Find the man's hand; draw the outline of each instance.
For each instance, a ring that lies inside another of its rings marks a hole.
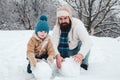
[[[81,64],[82,63],[83,55],[78,53],[79,54],[74,55],[73,58],[75,61]]]
[[[58,68],[61,68],[61,62],[65,61],[64,60],[58,53],[56,56],[56,64]]]

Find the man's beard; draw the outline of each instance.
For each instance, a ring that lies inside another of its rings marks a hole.
[[[71,22],[69,23],[61,23],[60,26],[61,31],[65,32],[70,30],[71,26]]]

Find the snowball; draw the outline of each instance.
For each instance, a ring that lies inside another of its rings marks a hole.
[[[40,79],[44,80],[49,79],[52,75],[52,70],[49,65],[49,64],[43,61],[41,61],[37,63],[35,68],[32,69],[32,72],[35,77],[37,80],[42,80]]]
[[[66,58],[64,62],[62,62],[62,66],[60,70],[59,71],[63,76],[68,77],[73,77],[80,76],[80,64],[74,61],[72,57],[70,58]]]

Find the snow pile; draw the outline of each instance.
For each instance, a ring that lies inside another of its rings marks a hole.
[[[32,69],[32,72],[36,79],[39,80],[49,80],[51,78],[52,74],[52,70],[49,65],[49,64],[44,61],[41,61],[37,63],[35,68]]]
[[[59,71],[63,76],[68,77],[73,77],[80,76],[80,64],[74,61],[72,57],[70,58],[66,58],[64,62],[62,62],[62,67]]]
[[[87,71],[81,68],[80,71],[80,75],[75,77],[67,77],[62,76],[58,73],[56,71],[55,76],[53,79],[48,79],[49,80],[120,80],[120,37],[116,38],[103,37],[99,37],[91,36],[91,38],[93,42],[93,46],[91,49],[91,51],[89,59],[89,66]],[[26,30],[21,30],[19,31],[0,31],[0,37],[1,35],[0,44],[0,80],[36,80],[33,75],[33,74],[28,74],[26,70],[27,68],[28,62],[26,59],[26,48],[28,41],[32,35],[34,31]],[[46,66],[38,64],[44,64],[44,61],[43,63],[39,63],[36,65],[39,65],[40,71],[38,68],[36,71],[34,74],[34,76],[36,72],[36,75],[40,78],[40,76],[47,76],[48,73],[46,73],[51,71],[52,70],[48,71],[46,67],[50,68],[46,62]],[[64,67],[60,70],[64,73],[65,72],[69,72],[69,76],[71,76],[71,74],[75,75],[76,73],[73,74],[74,69],[75,71],[77,70],[75,66],[72,68],[74,66],[69,65],[72,63],[69,63],[68,65],[67,60],[62,64],[64,66],[64,65],[68,66],[65,71],[63,70],[66,68]],[[37,79],[40,80],[47,80],[47,79]],[[68,75],[67,73],[66,74]]]
[[[116,39],[120,44],[120,37],[117,37]]]

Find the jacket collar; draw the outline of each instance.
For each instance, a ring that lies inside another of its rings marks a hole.
[[[37,40],[42,41],[34,32],[33,37],[35,37]],[[49,36],[48,34],[44,40],[48,40]]]

